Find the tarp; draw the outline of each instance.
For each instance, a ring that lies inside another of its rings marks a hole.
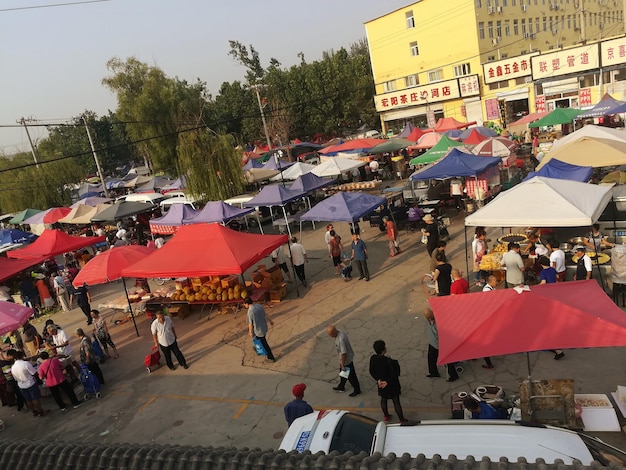
[[[40,211],[31,216],[26,219],[24,219],[22,223],[27,225],[44,224],[43,218],[51,211],[54,209],[52,208],[42,211]]]
[[[346,141],[340,144],[331,146],[318,150],[318,153],[323,154],[331,154],[340,152],[353,151],[368,151],[377,145],[385,142],[385,139],[369,138],[362,139],[355,139]]]
[[[354,169],[365,165],[367,162],[360,160],[337,157],[334,158],[331,158],[317,166],[311,173],[319,177],[332,177],[340,175],[341,173],[348,172]]]
[[[456,141],[444,135],[432,148],[423,154],[411,159],[409,163],[414,166],[435,162],[444,156],[451,148],[463,146],[464,143]]]
[[[154,176],[147,182],[136,188],[135,192],[153,192],[159,189],[161,189],[171,184],[173,181],[168,178],[163,177],[159,176]]]
[[[80,197],[82,198],[84,194],[91,193],[102,193],[104,190],[102,184],[98,183],[83,182],[78,187],[77,191]]]
[[[96,206],[100,204],[104,204],[112,201],[112,199],[98,196],[91,196],[89,197],[80,199],[80,200],[70,206],[71,209],[81,205]]]
[[[585,183],[590,180],[594,169],[590,166],[582,166],[574,165],[555,159],[550,159],[549,162],[536,172],[530,172],[524,180],[525,181],[530,179],[536,176],[540,176],[550,178],[577,181]]]
[[[488,127],[482,126],[474,126],[466,129],[458,136],[460,140],[464,141],[472,134],[478,134],[485,137],[496,137],[498,134],[492,129]]]
[[[335,179],[322,178],[312,173],[308,173],[298,177],[289,188],[289,189],[297,191],[301,191],[307,193],[317,190],[332,184],[335,182]]]
[[[364,216],[372,212],[387,202],[386,198],[359,192],[338,192],[320,202],[300,217],[300,220],[319,221],[334,221],[355,222]]]
[[[4,229],[0,231],[0,244],[30,243],[36,239],[38,236],[30,232],[26,232],[18,229]]]
[[[471,122],[461,122],[451,117],[445,118],[440,118],[437,122],[434,129],[437,132],[442,132],[450,130],[462,129],[477,123],[475,121]]]
[[[156,234],[171,234],[176,232],[178,227],[183,225],[185,219],[193,218],[195,216],[200,212],[186,204],[180,203],[178,204],[172,204],[166,214],[159,218],[149,220],[150,232]]]
[[[91,237],[71,236],[59,230],[45,230],[36,241],[26,247],[11,251],[7,253],[8,258],[23,259],[38,259],[42,257],[47,258],[60,254],[73,251],[105,241],[105,237]]]
[[[28,259],[13,259],[2,257],[0,257],[0,283],[14,276],[31,267],[41,263],[47,258],[43,257]]]
[[[551,150],[554,150],[573,141],[575,141],[585,137],[596,139],[614,140],[620,142],[626,142],[626,132],[619,129],[615,129],[602,126],[591,125],[587,125],[553,142]]]
[[[280,185],[269,185],[263,187],[261,191],[251,200],[242,204],[246,207],[269,206],[281,206],[306,196],[306,192],[288,189]]]
[[[529,124],[528,127],[532,128],[552,126],[556,125],[572,123],[577,116],[583,112],[583,111],[579,109],[569,108],[556,108],[555,110],[549,113],[549,114],[538,120]]]
[[[589,226],[596,222],[612,198],[612,187],[595,185],[573,181],[536,176],[530,180],[522,182],[508,190],[500,193],[496,198],[474,213],[465,218],[465,226],[508,227],[572,227]],[[537,203],[528,203],[532,201]]]
[[[9,224],[23,224],[25,219],[27,219],[36,214],[40,212],[41,212],[41,210],[35,209],[30,209],[30,208],[22,211],[17,214],[8,221]]]
[[[287,235],[261,235],[235,231],[220,224],[196,224],[182,226],[179,230],[163,247],[144,259],[122,271],[123,277],[194,277],[214,275],[241,274],[268,255],[275,249],[288,242]]]
[[[300,176],[311,172],[315,167],[315,165],[300,162],[296,162],[290,166],[286,169],[282,171],[282,176],[279,174],[269,179],[272,181],[279,182],[283,180],[295,180]]]
[[[452,296],[433,297],[429,299],[438,327],[439,343],[438,363],[443,364],[477,358],[543,350],[581,348],[626,346],[626,314],[612,302],[595,280],[586,280],[531,286],[529,290],[518,294],[514,288]]]
[[[183,220],[183,224],[212,223],[220,223],[227,222],[230,220],[241,217],[254,211],[254,208],[238,208],[226,203],[222,201],[209,201],[201,211],[199,211],[194,215],[188,218],[186,216]]]
[[[614,140],[600,139],[585,137],[567,143],[551,149],[542,159],[540,165],[536,168],[539,169],[546,165],[550,160],[555,158],[568,163],[576,165],[597,167],[612,166],[617,166],[626,164],[626,142],[621,142]]]
[[[414,144],[416,141],[411,141],[407,139],[397,137],[389,139],[385,142],[381,143],[370,149],[368,153],[373,154],[392,153],[408,147]]]
[[[95,217],[91,218],[93,222],[113,221],[141,213],[148,212],[158,207],[155,204],[132,201],[121,201],[111,205],[106,209],[99,213]]]
[[[497,165],[501,162],[501,158],[491,157],[480,157],[466,153],[454,147],[449,154],[430,167],[413,173],[410,177],[411,180],[443,179],[455,177],[471,177],[476,176]]]
[[[626,112],[626,102],[614,99],[610,94],[606,93],[598,103],[593,108],[589,109],[578,115],[578,118],[598,117],[601,116],[622,113]]]

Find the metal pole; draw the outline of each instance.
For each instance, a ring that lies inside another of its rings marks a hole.
[[[126,280],[122,277],[123,284],[126,296],[130,311],[130,315],[136,332],[137,337],[140,337],[136,323],[133,309],[130,300],[127,288],[125,281]]]
[[[37,152],[32,140],[27,126],[26,125],[26,120],[22,117],[18,122],[23,125],[25,131],[30,144],[31,150],[32,155],[37,168],[39,168],[39,163],[37,155]]]
[[[250,88],[254,90],[256,94],[259,108],[262,120],[265,135],[269,151],[272,147],[264,112],[259,92],[259,88],[260,89],[264,88],[264,86],[259,84],[251,85],[250,84]]]
[[[105,196],[105,197],[109,197],[108,191],[106,187],[106,182],[105,182],[101,166],[96,152],[87,122],[84,116],[81,117],[84,123],[90,144],[96,165]]]
[[[284,205],[280,206],[282,207],[285,220],[286,223],[289,236],[291,239],[292,235],[290,229],[290,225],[289,223],[287,214]]]
[[[597,238],[593,233],[593,229],[592,228],[591,236],[595,251],[596,257],[596,265],[600,279],[600,286],[601,286],[603,290],[605,290],[601,267],[600,268],[599,257],[599,252],[600,245],[595,243]]]

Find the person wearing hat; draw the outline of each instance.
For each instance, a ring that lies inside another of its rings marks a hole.
[[[294,386],[292,390],[295,399],[285,405],[284,410],[285,418],[289,426],[298,418],[314,412],[313,411],[312,407],[305,401],[303,399],[306,386],[304,383],[299,383]]]
[[[433,252],[437,247],[439,243],[439,235],[437,226],[435,225],[433,216],[430,214],[426,214],[423,218],[425,225],[422,229],[423,234],[427,236],[427,251],[430,258]]]
[[[591,259],[585,252],[585,246],[578,246],[575,248],[576,254],[578,258],[574,280],[587,280],[591,278],[592,274],[592,263]]]

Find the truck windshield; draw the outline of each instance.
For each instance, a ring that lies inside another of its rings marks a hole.
[[[377,425],[377,421],[366,417],[351,413],[347,413],[341,417],[335,429],[329,450],[329,452],[336,450],[342,453],[350,451],[357,455],[362,451],[370,453],[374,433]]]

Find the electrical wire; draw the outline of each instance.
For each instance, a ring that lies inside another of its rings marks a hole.
[[[22,7],[16,7],[0,9],[0,12],[6,12],[24,10],[41,9],[45,8],[62,7],[87,4],[108,2],[112,0],[85,0],[83,1],[72,2],[52,4],[42,5],[37,5]]]

